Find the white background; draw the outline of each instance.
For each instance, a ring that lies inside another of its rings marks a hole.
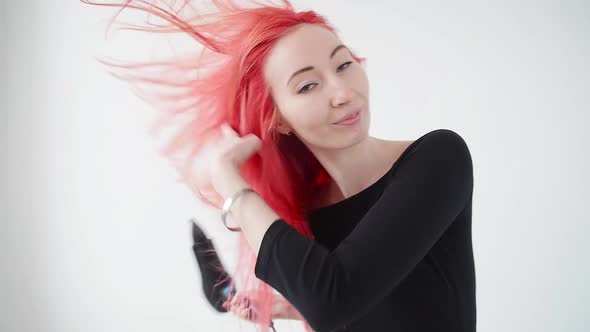
[[[114,10],[84,5],[76,1],[0,1],[1,71],[0,150],[2,154],[0,204],[0,330],[4,332],[139,331],[236,331],[253,327],[230,314],[218,314],[206,303],[191,246],[189,217],[197,216],[208,220],[208,231],[222,253],[232,252],[234,236],[220,225],[218,212],[205,210],[178,181],[171,166],[156,153],[156,146],[147,133],[153,109],[134,95],[127,84],[109,75],[94,57],[113,56],[130,61],[141,55],[158,53],[169,45],[150,33],[118,32],[104,38],[105,27]],[[586,331],[590,304],[589,269],[588,177],[589,77],[590,4],[583,1],[362,1],[292,1],[297,10],[312,9],[325,16],[340,30],[342,39],[368,61],[373,136],[397,140],[414,139],[435,128],[450,128],[467,141],[474,161],[473,240],[476,263],[478,331]],[[299,322],[277,321],[277,331],[303,331]]]

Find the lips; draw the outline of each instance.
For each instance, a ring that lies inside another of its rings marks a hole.
[[[356,114],[360,112],[360,110],[354,110],[356,111],[352,111],[349,113],[343,118],[332,124],[337,124],[341,122],[349,119],[354,117]]]

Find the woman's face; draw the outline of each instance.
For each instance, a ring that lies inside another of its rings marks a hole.
[[[272,97],[278,109],[280,118],[279,132],[292,132],[312,150],[342,148],[355,144],[367,137],[370,122],[368,96],[368,81],[366,73],[361,64],[356,62],[346,47],[340,46],[344,44],[330,31],[317,25],[303,24],[281,38],[270,52],[264,65],[264,76],[271,89]],[[351,125],[339,125],[333,124],[348,114],[361,110],[359,121]]]

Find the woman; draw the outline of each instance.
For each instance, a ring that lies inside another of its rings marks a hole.
[[[460,135],[449,129],[433,130],[412,141],[388,141],[369,136],[370,116],[368,79],[361,59],[339,38],[334,28],[313,11],[295,12],[288,1],[276,3],[213,1],[214,11],[205,13],[186,2],[166,8],[142,1],[127,1],[123,4],[107,4],[144,10],[168,22],[168,26],[152,25],[143,29],[155,32],[183,31],[206,47],[196,56],[170,61],[164,75],[122,76],[140,82],[185,88],[172,99],[169,94],[155,100],[153,92],[143,94],[153,101],[174,101],[158,124],[170,126],[174,118],[179,124],[173,138],[163,150],[164,155],[174,160],[185,181],[202,200],[222,209],[222,220],[228,229],[240,232],[240,262],[235,272],[246,284],[255,284],[228,304],[232,311],[255,322],[266,332],[272,318],[301,318],[307,331],[476,331],[475,277],[471,236],[471,203],[473,191],[473,168],[469,148]],[[206,141],[214,148],[206,166],[209,173],[195,172],[194,162],[201,161]],[[182,80],[179,74],[192,70],[211,69],[210,73]],[[206,188],[213,189],[217,200],[208,200]],[[118,69],[146,68],[114,65]],[[283,297],[274,297],[274,289]],[[153,68],[163,68],[159,61]]]

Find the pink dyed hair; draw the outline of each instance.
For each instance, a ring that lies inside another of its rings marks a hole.
[[[220,124],[226,122],[241,136],[253,133],[262,140],[261,150],[242,165],[240,171],[243,177],[274,211],[293,228],[310,239],[314,239],[307,217],[311,193],[330,183],[332,179],[310,151],[295,135],[280,135],[277,130],[279,115],[263,75],[264,61],[277,40],[300,24],[316,24],[336,33],[336,29],[324,18],[313,11],[296,12],[288,1],[245,1],[211,0],[212,10],[205,12],[205,6],[197,10],[190,1],[127,0],[122,3],[98,3],[82,0],[83,3],[102,6],[121,7],[112,21],[126,8],[132,8],[160,18],[163,24],[156,24],[150,21],[147,26],[128,25],[125,29],[162,33],[184,33],[205,46],[200,53],[187,55],[165,61],[125,64],[102,60],[116,77],[137,84],[140,97],[156,105],[161,111],[159,118],[154,122],[153,134],[170,127],[172,135],[159,152],[170,160],[180,174],[180,180],[190,188],[203,203],[221,209],[222,199],[211,187],[207,172],[196,171],[195,163],[206,165],[205,148],[220,138]],[[233,275],[235,282],[256,290],[260,294],[258,312],[259,327],[266,332],[271,318],[272,292],[270,286],[254,277],[255,254],[240,234],[238,264]],[[353,54],[353,58],[360,63],[366,60]],[[304,321],[305,330],[312,331],[308,323]]]

